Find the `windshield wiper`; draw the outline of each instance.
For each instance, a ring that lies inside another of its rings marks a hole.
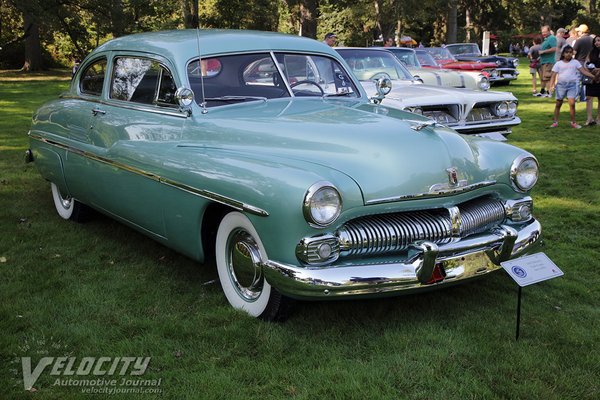
[[[239,96],[227,95],[229,96],[213,97],[208,97],[203,100],[208,101],[223,101],[227,102],[232,101],[241,101],[254,100],[267,101],[267,97],[251,96]]]

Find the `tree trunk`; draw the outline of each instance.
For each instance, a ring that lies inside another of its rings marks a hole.
[[[471,29],[472,29],[471,25],[471,21],[470,12],[468,8],[465,11],[465,22],[466,38],[465,42],[468,43],[470,43],[471,39]]]
[[[25,60],[21,70],[25,72],[38,71],[43,69],[42,63],[40,39],[39,34],[39,28],[30,14],[24,14],[24,27],[25,49]]]
[[[384,34],[381,23],[381,17],[380,13],[381,7],[378,0],[374,0],[374,6],[376,18],[376,25],[379,33],[384,43],[385,43],[386,37],[384,37]]]
[[[447,22],[446,43],[457,43],[457,0],[450,0],[449,5],[448,18]]]
[[[308,37],[310,38],[317,39],[317,28],[318,6],[318,0],[302,0],[299,2],[300,10],[300,36]]]
[[[195,29],[199,27],[199,0],[182,0],[182,6],[184,17],[184,24],[185,28],[191,29]]]

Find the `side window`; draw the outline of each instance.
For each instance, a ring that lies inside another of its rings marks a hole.
[[[102,89],[105,77],[106,66],[107,62],[106,59],[102,59],[95,62],[88,67],[86,69],[81,75],[79,84],[80,90],[84,94],[100,96],[102,92]]]
[[[110,98],[120,100],[146,104],[176,105],[175,95],[176,87],[171,73],[157,62],[146,58],[124,57],[115,58],[111,84]]]

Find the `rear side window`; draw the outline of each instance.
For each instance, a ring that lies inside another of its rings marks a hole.
[[[106,66],[107,62],[106,59],[101,59],[96,61],[86,68],[84,72],[81,75],[79,88],[80,87],[80,92],[85,94],[99,96],[101,95],[105,77]]]
[[[172,75],[168,69],[154,60],[144,58],[128,57],[120,57],[115,59],[111,83],[110,98],[120,100],[145,104],[168,105],[177,105],[175,97],[176,87]]]

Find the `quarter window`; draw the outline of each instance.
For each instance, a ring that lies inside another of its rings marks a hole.
[[[80,82],[80,91],[85,94],[99,96],[101,95],[104,81],[105,77],[106,66],[107,62],[105,58],[92,63],[81,75]]]
[[[156,61],[144,58],[124,57],[115,58],[111,88],[110,97],[114,99],[145,104],[172,105],[177,105],[175,97],[176,87],[172,74],[163,66]]]

